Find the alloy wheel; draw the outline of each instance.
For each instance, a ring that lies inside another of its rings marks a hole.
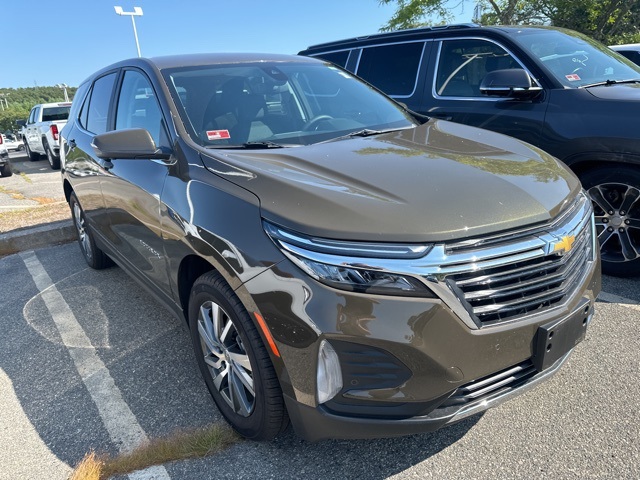
[[[217,304],[211,301],[206,301],[200,306],[198,316],[198,330],[204,361],[207,366],[215,387],[225,401],[235,413],[243,417],[248,417],[253,412],[255,405],[255,391],[252,365],[242,340],[236,327],[227,313]]]
[[[610,262],[630,262],[640,258],[640,190],[632,186],[619,183],[604,183],[591,187],[588,191],[594,205],[596,229],[599,242],[602,260]]]
[[[78,236],[83,251],[88,260],[91,261],[92,257],[92,249],[89,237],[86,231],[85,223],[83,214],[81,209],[78,203],[74,201],[73,206],[73,215]]]

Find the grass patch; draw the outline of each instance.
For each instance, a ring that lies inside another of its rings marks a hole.
[[[209,427],[192,431],[179,431],[167,437],[154,439],[142,445],[131,452],[118,455],[114,457],[107,455],[98,455],[93,451],[86,455],[72,473],[70,480],[96,480],[107,479],[116,475],[125,475],[138,470],[174,461],[207,456],[227,448],[241,440],[239,436],[227,426],[214,425]]]
[[[19,172],[20,176],[28,183],[32,184],[33,182],[33,180],[24,172]]]
[[[69,207],[65,201],[59,201],[54,203],[46,203],[42,205],[33,207],[6,211],[0,211],[0,232],[6,232],[20,228],[29,227],[51,222],[71,219],[71,215]]]

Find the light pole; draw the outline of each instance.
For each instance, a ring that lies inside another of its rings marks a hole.
[[[2,111],[4,111],[6,106],[6,109],[8,109],[8,102],[6,97],[10,94],[8,93],[2,93],[4,94],[0,94],[0,102],[0,106],[2,109]]]
[[[139,44],[136,27],[134,17],[137,16],[142,16],[143,12],[141,7],[134,7],[134,12],[124,12],[122,7],[118,6],[114,6],[116,14],[123,16],[130,16],[132,21],[133,28],[134,34],[138,55],[138,57],[141,57],[140,47]]]
[[[63,84],[57,84],[56,87],[60,88],[63,90],[64,94],[64,100],[65,102],[69,102],[69,99],[67,91],[68,86],[66,84],[62,83]]]

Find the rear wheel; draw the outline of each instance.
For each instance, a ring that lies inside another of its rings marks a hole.
[[[46,140],[43,140],[43,145],[46,153],[47,159],[50,165],[53,170],[59,170],[60,168],[60,157],[55,155],[51,148]]]
[[[197,279],[193,286],[189,302],[189,322],[192,339],[199,367],[209,390],[220,412],[236,431],[243,436],[255,440],[269,440],[284,430],[289,423],[279,383],[268,353],[255,326],[237,296],[217,272],[209,272]]]
[[[87,263],[91,268],[98,269],[103,269],[112,265],[112,260],[100,249],[96,245],[89,227],[88,227],[84,213],[75,194],[71,193],[69,201],[73,220],[76,230],[79,246]]]
[[[5,177],[9,177],[13,175],[12,168],[10,163],[7,163],[0,167],[0,176]]]
[[[591,197],[594,207],[597,234],[600,245],[603,273],[611,275],[624,277],[640,275],[640,169],[629,166],[616,166],[614,167],[599,167],[588,171],[581,176],[581,181]]]

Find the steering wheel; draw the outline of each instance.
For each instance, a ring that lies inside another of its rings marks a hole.
[[[304,131],[315,131],[319,125],[321,123],[324,121],[328,121],[333,119],[334,118],[328,115],[320,115],[311,119],[302,129]]]

